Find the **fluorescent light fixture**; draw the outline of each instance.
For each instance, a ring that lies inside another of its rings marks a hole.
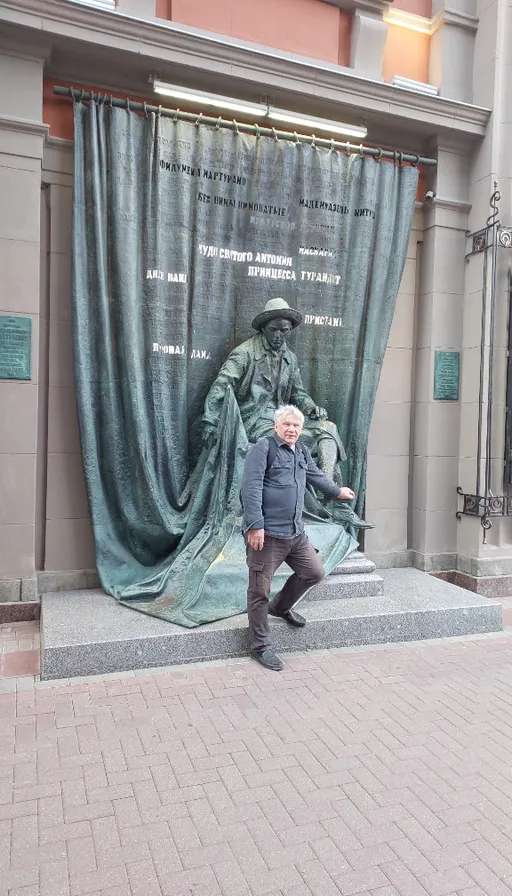
[[[314,117],[270,107],[268,111],[268,118],[275,121],[280,121],[289,124],[310,129],[314,134],[317,131],[324,131],[330,134],[342,135],[362,139],[366,137],[367,133],[366,127],[328,120],[321,119]]]
[[[153,88],[156,93],[187,102],[224,109],[231,112],[236,112],[247,115],[261,117],[265,116],[267,112],[267,108],[261,104],[247,102],[234,98],[221,96],[166,83],[155,79],[153,82]]]
[[[432,23],[430,19],[426,18],[397,9],[390,9],[383,14],[383,19],[387,24],[396,25],[414,31],[430,35],[432,32]]]
[[[437,96],[439,92],[439,88],[433,85],[396,75],[394,75],[390,82],[393,87],[409,91],[428,96]]]
[[[367,127],[326,120],[275,108],[261,104],[247,102],[235,98],[212,94],[167,83],[155,78],[153,82],[153,88],[155,93],[190,103],[218,108],[232,113],[236,112],[250,116],[307,128],[313,132],[320,131],[335,135],[342,135],[362,139],[367,135]]]

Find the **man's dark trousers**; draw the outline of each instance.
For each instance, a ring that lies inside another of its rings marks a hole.
[[[249,569],[249,583],[247,601],[250,641],[250,649],[260,651],[270,646],[268,617],[270,588],[273,575],[284,561],[292,568],[293,574],[288,579],[282,589],[270,604],[271,610],[281,613],[292,608],[307,590],[324,578],[324,569],[314,549],[305,534],[287,538],[277,538],[265,532],[263,549],[258,551],[247,545],[247,562]]]

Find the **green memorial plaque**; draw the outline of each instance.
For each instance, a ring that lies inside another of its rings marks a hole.
[[[31,318],[25,317],[18,317],[0,315],[0,379],[31,380]]]
[[[439,400],[458,400],[459,396],[460,364],[460,353],[456,351],[435,351],[435,357],[434,380],[434,399]]]

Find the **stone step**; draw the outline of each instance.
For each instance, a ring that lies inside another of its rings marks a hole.
[[[362,553],[358,551],[354,551],[345,558],[333,571],[330,575],[349,575],[356,574],[373,573],[376,568],[375,564]]]
[[[322,600],[366,598],[381,596],[384,592],[384,582],[383,577],[375,573],[355,574],[333,574],[324,579],[307,594],[307,600]]]
[[[243,614],[193,629],[187,629],[137,612],[120,604],[100,590],[43,594],[42,599],[42,678],[57,679],[211,660],[220,660],[245,655],[248,651],[247,615]],[[293,628],[281,619],[270,618],[272,645],[280,652],[394,642],[502,631],[502,611],[500,605],[414,569],[382,570],[387,596],[328,600],[304,600],[299,608],[308,621],[304,629]]]

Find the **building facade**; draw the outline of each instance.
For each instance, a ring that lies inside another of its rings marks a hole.
[[[73,143],[71,102],[53,93],[56,84],[152,101],[151,77],[254,102],[270,95],[277,106],[323,118],[366,124],[370,144],[436,158],[437,166],[423,171],[408,255],[380,383],[369,442],[366,516],[377,524],[366,537],[365,550],[380,566],[416,566],[427,571],[451,572],[461,583],[485,593],[510,593],[512,586],[512,521],[508,516],[508,452],[509,255],[506,235],[495,251],[487,242],[505,232],[491,225],[483,243],[472,243],[466,233],[483,230],[491,213],[490,196],[499,189],[499,220],[512,226],[512,180],[507,141],[512,132],[512,4],[507,0],[211,0],[0,0],[0,315],[31,320],[31,379],[0,378],[0,601],[36,600],[40,591],[96,585],[94,546],[84,485],[75,399],[71,330],[70,269]],[[460,373],[457,396],[434,398],[443,352],[457,353]]]

